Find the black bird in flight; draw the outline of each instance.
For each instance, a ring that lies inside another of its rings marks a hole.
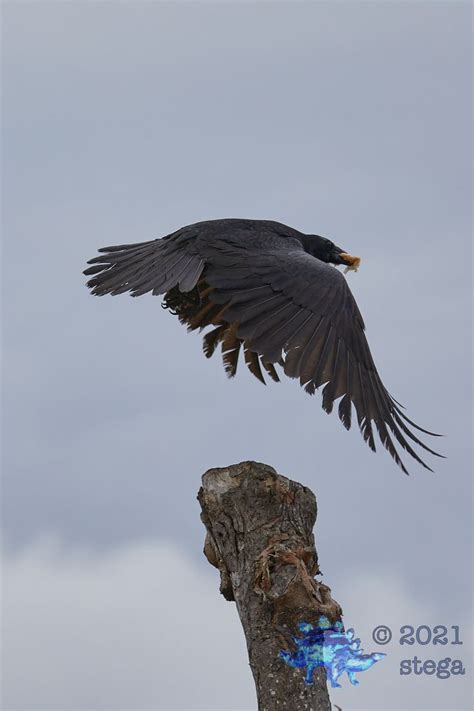
[[[330,414],[337,399],[339,418],[347,429],[351,428],[352,404],[364,439],[375,452],[375,428],[383,444],[404,472],[408,473],[396,449],[394,440],[419,463],[432,471],[414,450],[411,442],[439,457],[413,433],[412,428],[433,436],[406,417],[400,404],[388,393],[378,374],[365,336],[363,319],[343,274],[331,265],[346,265],[346,269],[357,269],[361,259],[352,256],[329,240],[317,235],[308,235],[274,221],[239,219],[221,219],[201,222],[184,227],[160,239],[133,244],[106,247],[99,250],[100,255],[90,260],[84,274],[92,277],[87,284],[95,295],[130,293],[136,297],[151,291],[153,295],[164,295],[163,305],[191,330],[213,326],[203,339],[204,354],[210,358],[220,342],[226,371],[230,378],[235,375],[240,351],[253,375],[265,383],[263,372],[275,381],[279,380],[276,366],[280,366],[288,377],[299,379],[301,385],[311,395],[322,385],[322,407]]]

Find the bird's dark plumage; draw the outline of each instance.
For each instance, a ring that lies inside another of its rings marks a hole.
[[[204,337],[204,353],[209,358],[221,344],[225,369],[229,376],[235,375],[240,352],[251,372],[265,383],[264,373],[278,382],[277,364],[288,377],[299,379],[301,385],[310,394],[323,385],[322,404],[326,412],[331,412],[337,399],[339,417],[347,429],[351,428],[352,404],[364,439],[375,452],[375,431],[398,465],[407,473],[396,447],[396,442],[422,465],[429,469],[413,448],[412,443],[438,456],[415,435],[412,428],[432,435],[409,420],[385,388],[378,374],[365,336],[363,319],[344,276],[331,264],[346,264],[351,268],[360,262],[325,238],[304,234],[277,222],[254,220],[226,219],[195,223],[155,241],[102,248],[84,273],[92,277],[87,284],[95,295],[130,293],[135,297],[149,292],[164,295],[164,304],[191,330],[213,327]]]

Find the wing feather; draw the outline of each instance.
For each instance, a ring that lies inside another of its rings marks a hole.
[[[265,385],[265,379],[262,373],[259,360],[258,354],[252,351],[247,347],[246,347],[244,351],[244,355],[245,361],[251,373],[259,380]]]
[[[206,357],[209,358],[212,356],[223,337],[227,328],[227,324],[224,324],[215,328],[211,331],[206,334],[203,339],[203,350]]]

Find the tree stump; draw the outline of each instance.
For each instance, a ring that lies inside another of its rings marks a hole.
[[[270,466],[250,461],[223,468],[210,469],[203,475],[198,497],[202,511],[201,518],[207,530],[204,552],[209,562],[220,571],[220,591],[227,601],[235,601],[246,638],[250,664],[255,681],[259,711],[274,711],[281,708],[290,711],[331,711],[324,667],[315,669],[312,685],[305,683],[305,670],[288,666],[279,654],[281,650],[294,650],[293,636],[299,636],[298,623],[304,621],[315,625],[323,614],[332,622],[340,619],[343,610],[331,597],[330,588],[314,579],[320,574],[312,530],[316,520],[317,511],[316,498],[308,488],[279,474]]]

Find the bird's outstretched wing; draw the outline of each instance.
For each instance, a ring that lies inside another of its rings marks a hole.
[[[415,435],[411,428],[430,434],[407,418],[398,402],[391,397],[379,377],[365,336],[363,320],[345,278],[338,270],[306,253],[298,240],[285,236],[273,235],[270,245],[242,241],[229,235],[224,239],[206,239],[206,233],[193,231],[192,226],[162,240],[134,245],[106,248],[103,255],[90,261],[95,265],[84,273],[95,276],[87,283],[95,294],[130,292],[139,295],[147,292],[173,294],[191,291],[191,306],[188,313],[178,295],[176,312],[191,329],[212,324],[216,326],[205,346],[211,354],[217,342],[221,340],[227,372],[234,375],[239,348],[243,343],[247,364],[258,378],[258,356],[272,379],[277,379],[274,364],[279,363],[287,376],[298,379],[306,391],[312,395],[322,385],[322,406],[330,414],[337,399],[339,417],[347,429],[351,428],[352,404],[364,439],[375,452],[375,430],[383,444],[404,472],[408,473],[396,447],[396,442],[425,468],[430,469],[413,448],[412,443],[438,456]]]

